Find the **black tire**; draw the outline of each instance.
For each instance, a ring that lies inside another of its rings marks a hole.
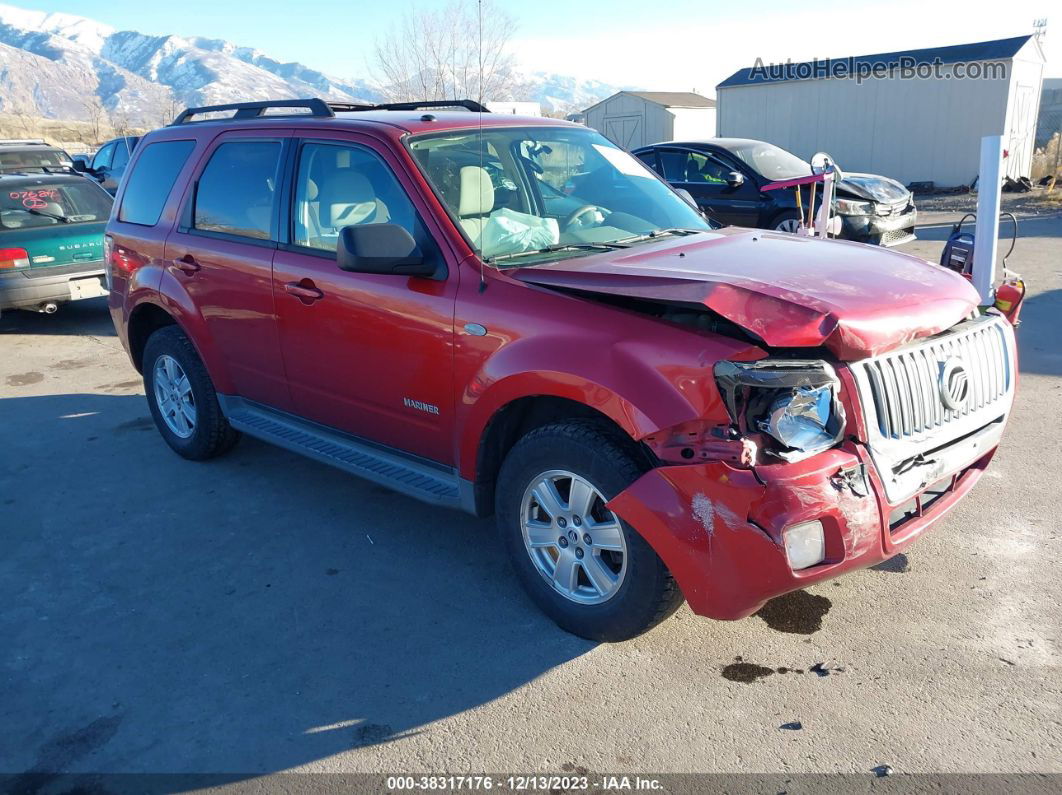
[[[773,231],[787,231],[779,228],[783,223],[794,221],[801,222],[801,216],[799,212],[795,210],[787,210],[779,213],[771,220],[769,228]]]
[[[521,519],[521,505],[525,491],[535,478],[549,470],[565,470],[589,481],[607,501],[626,488],[647,469],[630,440],[604,423],[592,420],[573,420],[538,428],[520,439],[508,454],[499,472],[496,491],[496,510],[498,526],[520,581],[535,603],[563,629],[586,639],[608,642],[627,640],[644,632],[669,616],[682,604],[683,597],[670,573],[651,547],[634,529],[621,520],[627,551],[626,572],[615,593],[606,601],[596,604],[581,604],[571,600],[554,589],[536,567],[524,543]]]
[[[147,400],[157,428],[169,446],[182,457],[192,460],[206,460],[223,454],[232,449],[239,439],[239,433],[232,428],[222,413],[213,384],[192,343],[179,327],[171,325],[155,331],[149,338],[145,346],[142,366]],[[176,360],[188,378],[196,411],[195,425],[189,437],[183,438],[172,431],[165,422],[156,399],[154,379],[155,365],[161,356],[169,356]]]

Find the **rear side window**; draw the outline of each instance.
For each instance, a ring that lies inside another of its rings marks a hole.
[[[235,141],[221,144],[214,152],[198,181],[198,189],[195,197],[193,225],[196,229],[256,239],[270,240],[278,168],[281,145],[280,141]]]
[[[148,145],[141,154],[128,179],[119,216],[119,221],[148,226],[157,224],[170,192],[178,175],[195,146],[195,142],[191,140],[156,142]]]

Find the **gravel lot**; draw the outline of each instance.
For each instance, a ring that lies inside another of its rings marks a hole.
[[[687,609],[642,638],[620,645],[597,645],[566,635],[541,616],[519,590],[489,523],[434,509],[248,438],[228,457],[203,465],[173,456],[154,429],[138,377],[117,342],[102,300],[66,306],[53,316],[9,312],[0,322],[0,772],[29,772],[33,789],[57,772],[515,772],[861,772],[888,764],[897,772],[1062,772],[1061,578],[1062,217],[1025,220],[1012,264],[1032,285],[1020,334],[1023,381],[1008,433],[992,469],[973,494],[904,557],[772,603],[762,614],[733,624],[695,618]],[[947,228],[927,226],[906,250],[937,259]],[[764,667],[750,682],[739,662]]]

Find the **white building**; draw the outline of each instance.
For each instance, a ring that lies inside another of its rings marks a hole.
[[[829,152],[844,171],[878,173],[904,182],[931,181],[942,187],[969,184],[977,177],[981,137],[991,135],[1004,135],[1006,173],[1012,177],[1029,176],[1044,62],[1043,50],[1034,36],[1023,36],[1009,39],[808,63],[771,67],[742,69],[717,86],[718,136],[764,139],[807,159],[817,151]],[[890,64],[937,64],[921,68],[923,76],[907,77],[885,71]],[[860,81],[854,76],[862,71],[866,76]]]
[[[665,141],[709,138],[716,134],[716,102],[693,92],[660,92],[620,91],[583,111],[586,125],[598,131],[618,145],[629,150],[645,145]]]

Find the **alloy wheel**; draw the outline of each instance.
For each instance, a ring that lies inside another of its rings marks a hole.
[[[164,422],[169,430],[182,439],[190,438],[194,432],[196,423],[196,405],[190,382],[187,375],[175,358],[165,354],[158,357],[153,368],[153,383],[155,400]]]
[[[605,507],[605,499],[597,488],[584,478],[564,470],[550,470],[535,477],[525,491],[521,504],[521,529],[526,550],[540,575],[561,595],[573,602],[590,605],[603,603],[616,594],[625,578],[628,557],[626,542],[619,518]]]

